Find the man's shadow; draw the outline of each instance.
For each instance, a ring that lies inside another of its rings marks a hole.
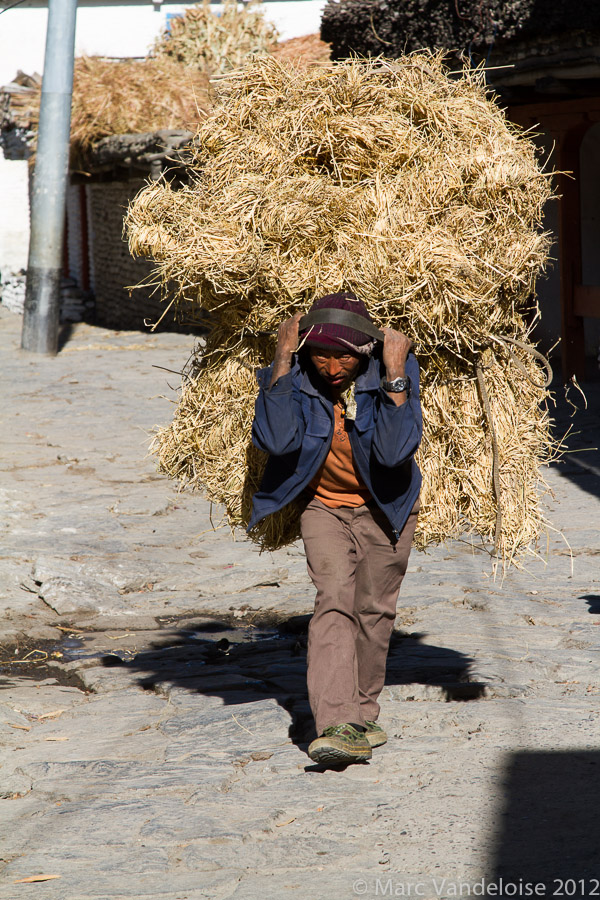
[[[600,595],[586,594],[588,595],[582,595],[580,599],[585,599],[588,605],[588,610],[589,614],[596,615],[600,614]]]
[[[139,683],[143,688],[161,693],[173,686],[209,696],[220,696],[226,705],[250,703],[273,697],[291,716],[289,736],[294,743],[302,748],[315,737],[313,718],[309,708],[306,684],[306,652],[309,615],[292,617],[266,632],[256,629],[254,640],[238,640],[244,625],[235,626],[215,620],[207,625],[205,621],[195,626],[192,621],[132,659],[123,660],[114,654],[104,656],[102,660],[104,666],[122,666],[141,673]],[[444,700],[470,700],[483,696],[484,685],[470,679],[472,658],[453,650],[429,645],[424,642],[425,635],[395,631],[391,638],[385,685],[427,685],[442,688]]]

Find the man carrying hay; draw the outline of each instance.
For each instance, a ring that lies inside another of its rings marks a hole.
[[[303,319],[300,313],[280,325],[274,363],[258,372],[259,390],[252,433],[254,445],[270,454],[261,486],[254,496],[251,527],[267,515],[277,511],[301,495],[306,504],[300,523],[309,573],[317,591],[308,644],[308,693],[318,736],[308,747],[309,758],[321,763],[346,763],[370,759],[373,748],[387,742],[386,732],[376,723],[380,709],[377,699],[384,685],[386,660],[400,586],[405,573],[417,518],[421,477],[414,458],[422,433],[418,366],[408,337],[390,328],[377,331],[363,303],[348,292],[321,297]]]

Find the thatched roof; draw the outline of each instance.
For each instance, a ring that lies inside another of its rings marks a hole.
[[[384,53],[392,56],[426,47],[450,50],[484,52],[493,44],[542,38],[567,32],[600,32],[600,4],[591,0],[574,3],[570,0],[340,0],[329,0],[323,12],[321,38],[332,43],[332,58],[343,58],[354,52],[363,55]]]

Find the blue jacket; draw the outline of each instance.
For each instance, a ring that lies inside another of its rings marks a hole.
[[[272,367],[260,369],[257,374],[259,389],[252,431],[253,445],[270,454],[261,485],[254,496],[252,514],[248,529],[268,515],[279,510],[296,498],[308,485],[326,459],[331,445],[334,423],[333,403],[319,391],[319,377],[294,357],[291,372],[279,378],[269,391]],[[419,396],[419,370],[414,354],[409,354],[405,371],[411,382],[410,396],[404,404],[397,406],[379,385],[384,370],[379,359],[371,356],[366,370],[355,379],[357,411],[355,422],[348,422],[349,437],[355,463],[370,493],[387,517],[397,538],[402,530],[419,495],[421,474],[413,458],[422,436],[422,417]]]

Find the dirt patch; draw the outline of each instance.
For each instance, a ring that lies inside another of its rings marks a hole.
[[[43,681],[51,677],[60,685],[72,687],[82,690],[86,690],[83,683],[77,674],[65,671],[54,663],[59,662],[64,656],[60,641],[37,641],[33,639],[21,638],[5,643],[0,643],[0,682],[11,677],[28,678],[37,681]]]

